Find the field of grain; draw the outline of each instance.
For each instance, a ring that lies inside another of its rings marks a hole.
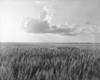
[[[0,43],[0,80],[100,80],[100,44],[79,44],[69,44],[45,43],[47,44],[41,43],[4,43]]]

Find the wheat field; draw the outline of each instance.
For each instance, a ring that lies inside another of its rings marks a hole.
[[[0,43],[0,80],[100,80],[100,44],[92,44],[88,43],[82,44],[67,44],[47,43],[46,44],[40,43]]]

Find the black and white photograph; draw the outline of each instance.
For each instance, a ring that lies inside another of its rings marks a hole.
[[[0,0],[0,80],[100,80],[100,0]]]

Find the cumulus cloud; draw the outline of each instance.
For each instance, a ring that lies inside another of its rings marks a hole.
[[[47,34],[45,33],[54,34],[67,35],[74,36],[80,34],[92,34],[97,33],[97,30],[95,24],[94,26],[86,25],[75,25],[71,24],[73,25],[66,24],[49,26],[51,25],[47,22],[49,21],[34,19],[30,19],[27,23],[26,28],[25,26],[25,31],[29,33],[40,34]]]
[[[47,21],[50,25],[50,22],[52,19],[55,12],[55,11],[49,4],[48,6],[45,2],[39,3],[40,2],[36,3],[39,5],[43,5],[42,11],[41,12],[39,16],[39,19],[45,21]]]
[[[41,21],[43,20],[30,19],[27,23],[26,28],[25,26],[25,30],[29,33],[38,33],[36,34],[41,33],[49,33],[56,34],[67,35],[71,35],[84,34],[88,34],[89,33],[91,34],[94,33],[92,34],[97,33],[97,30],[95,25],[91,26],[93,25],[70,25],[66,24],[68,25],[64,24],[63,25],[59,25],[49,26],[51,25],[47,22],[49,21],[43,21],[45,20]]]
[[[49,25],[47,21],[36,20],[34,19],[30,19],[27,24],[26,31],[30,33],[46,33],[49,28]]]
[[[43,8],[41,12],[40,11],[39,19],[28,18],[26,21],[28,23],[24,23],[25,25],[24,26],[24,30],[29,33],[40,34],[47,34],[45,33],[54,34],[67,35],[74,36],[80,34],[93,34],[97,33],[97,26],[96,25],[92,25],[85,23],[87,24],[71,24],[69,25],[68,23],[56,25],[51,26],[50,23],[54,15],[55,11],[50,5],[46,5],[44,1],[43,4],[42,2]],[[37,4],[41,5],[42,4],[38,2]]]
[[[33,33],[46,33],[50,32],[50,26],[51,28],[50,23],[50,22],[52,19],[54,13],[54,9],[49,5],[46,5],[44,2],[40,3],[39,2],[36,4],[44,6],[43,7],[41,13],[40,11],[39,19],[29,18],[29,17],[24,19],[27,20],[22,22],[24,22],[23,25],[24,28],[23,28],[26,32]]]

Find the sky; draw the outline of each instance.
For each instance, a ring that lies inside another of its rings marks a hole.
[[[0,0],[0,42],[58,42],[56,43],[61,42],[67,43],[65,42],[72,43],[78,43],[82,42],[83,43],[87,42],[91,43],[100,43],[100,0]]]

